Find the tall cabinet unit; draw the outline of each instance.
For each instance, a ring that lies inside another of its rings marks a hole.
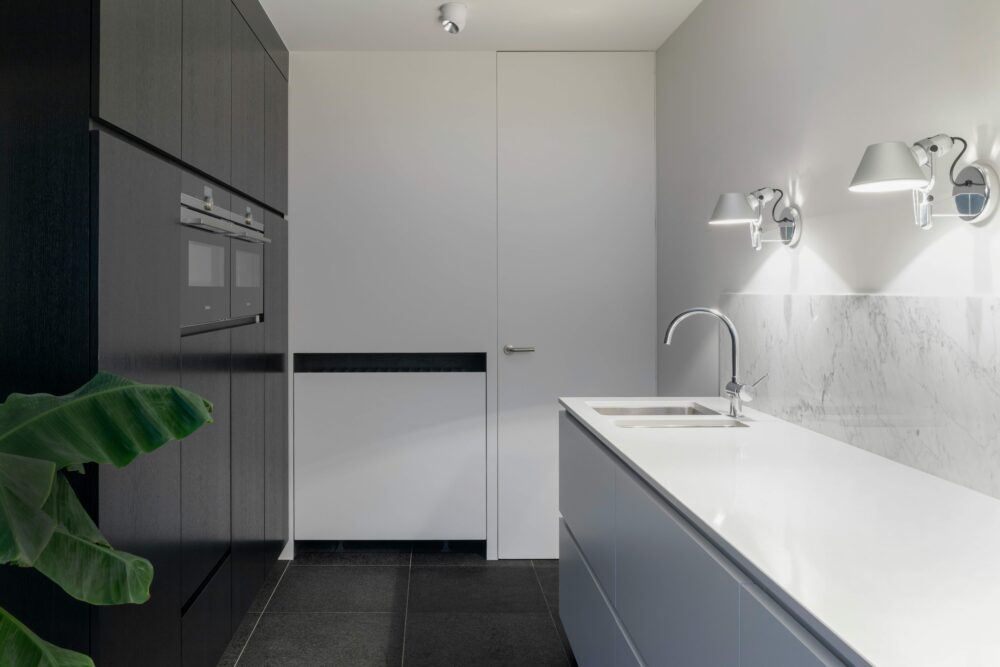
[[[102,370],[143,382],[182,386],[211,400],[214,420],[182,442],[170,443],[124,468],[89,466],[86,475],[69,474],[82,502],[114,547],[148,558],[156,569],[148,603],[96,608],[76,601],[35,571],[0,567],[0,604],[47,641],[91,655],[100,665],[214,666],[287,540],[287,223],[284,219],[287,191],[287,51],[256,0],[39,0],[0,6],[0,63],[10,95],[0,109],[0,210],[5,226],[0,252],[0,303],[10,322],[0,329],[0,401],[13,392],[68,393]],[[231,241],[248,265],[224,267],[225,286],[254,312],[239,318],[226,312],[196,327],[182,327],[182,305],[192,283],[181,193],[189,206],[232,210],[232,224],[265,225],[273,243],[254,246],[247,237]],[[254,303],[245,294],[264,295]]]

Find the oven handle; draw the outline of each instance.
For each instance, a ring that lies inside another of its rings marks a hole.
[[[211,233],[227,235],[231,236],[236,235],[231,226],[227,223],[209,216],[182,214],[179,222],[183,225]]]
[[[242,233],[231,234],[235,239],[257,244],[268,244],[272,242],[270,239],[262,235]]]

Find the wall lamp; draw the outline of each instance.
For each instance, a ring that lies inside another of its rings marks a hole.
[[[750,228],[750,241],[754,250],[760,251],[764,243],[781,243],[786,246],[794,246],[801,236],[801,214],[798,208],[790,203],[778,213],[778,207],[784,199],[784,192],[779,188],[762,187],[747,194],[739,193],[726,193],[720,196],[709,221],[709,225],[725,225],[748,224]],[[773,222],[777,227],[778,239],[763,239],[763,224]],[[772,200],[774,203],[770,210],[771,220],[765,221],[765,211]]]
[[[992,214],[996,206],[995,192],[998,184],[997,172],[992,165],[980,161],[969,164],[956,175],[956,167],[969,146],[963,138],[942,134],[923,139],[910,146],[902,142],[885,142],[868,146],[849,188],[852,192],[877,192],[912,191],[915,224],[921,229],[931,229],[935,217],[956,217],[970,223],[982,222]],[[951,151],[959,141],[962,145],[948,173],[956,210],[943,213],[935,213],[935,198],[932,192],[936,183],[936,160]]]

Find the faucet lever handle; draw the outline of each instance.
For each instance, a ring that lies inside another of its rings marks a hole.
[[[749,385],[741,385],[739,391],[739,396],[742,401],[746,403],[752,402],[755,396],[753,390],[755,388],[764,381],[768,377],[769,373],[766,373]]]

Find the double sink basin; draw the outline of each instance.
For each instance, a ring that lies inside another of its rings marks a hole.
[[[614,425],[623,428],[719,428],[746,427],[747,424],[737,419],[722,415],[716,411],[694,402],[669,402],[653,405],[608,404],[604,403],[590,405],[600,415],[622,418],[613,420]]]

